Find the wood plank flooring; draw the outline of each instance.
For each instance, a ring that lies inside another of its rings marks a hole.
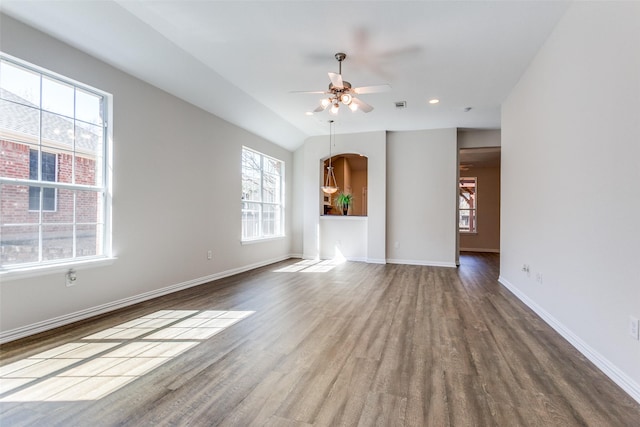
[[[640,406],[497,282],[499,256],[492,254],[462,255],[460,269],[399,265],[379,265],[347,262],[339,265],[290,260],[180,292],[2,346],[1,350],[0,426],[502,426],[640,426]]]

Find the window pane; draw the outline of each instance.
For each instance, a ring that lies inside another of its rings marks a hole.
[[[39,180],[39,151],[36,149],[29,149],[29,180]]]
[[[30,163],[29,148],[27,145],[6,141],[0,140],[0,153],[3,155],[0,159],[0,177],[4,177],[25,179],[29,179],[30,173]]]
[[[256,203],[242,203],[242,235],[243,239],[249,239],[256,238],[260,236],[260,204]]]
[[[242,196],[243,200],[259,201],[261,200],[260,189],[260,183],[261,175],[259,170],[249,169],[243,170],[242,177]]]
[[[57,160],[56,167],[56,177],[55,182],[70,183],[72,182],[73,167],[72,169],[73,151],[59,150],[56,155]]]
[[[476,210],[463,210],[461,209],[459,213],[460,218],[459,219],[459,230],[469,232],[476,232]]]
[[[25,224],[36,223],[40,220],[38,212],[29,212],[29,186],[8,184],[3,184],[0,188],[0,225],[17,224]]]
[[[41,179],[42,181],[55,182],[56,180],[56,155],[51,153],[41,152],[41,158],[42,166]]]
[[[59,115],[43,111],[42,114],[42,144],[47,146],[56,147],[61,147],[68,149],[73,149],[74,137],[74,129],[73,120]]]
[[[74,87],[68,84],[43,76],[42,81],[42,108],[48,111],[69,117],[73,117],[74,113]]]
[[[281,209],[279,206],[267,205],[263,206],[262,230],[264,236],[273,236],[281,234],[280,226],[281,222],[280,213]]]
[[[243,149],[242,154],[242,166],[243,170],[248,169],[261,170],[260,154],[256,152],[249,150]]]
[[[96,225],[78,225],[76,228],[76,256],[79,257],[102,255],[102,233],[103,227],[100,223]]]
[[[467,209],[471,208],[471,206],[468,199],[462,196],[460,198],[459,208],[462,209]]]
[[[281,177],[265,173],[263,180],[263,194],[262,201],[269,203],[280,203],[280,178]]]
[[[97,125],[102,125],[103,121],[102,106],[102,97],[95,94],[84,91],[80,89],[76,88],[76,104],[75,115],[76,119],[89,123]]]
[[[48,190],[54,190],[55,197],[53,207],[56,209],[47,209],[48,206],[45,207],[42,217],[43,223],[65,223],[69,224],[73,223],[74,216],[73,207],[73,203],[74,191],[66,189],[55,189],[45,188],[44,190],[45,198],[44,202],[46,206],[47,201],[46,197]]]
[[[75,142],[76,144],[75,148],[77,152],[87,153],[94,155],[102,152],[103,150],[102,144],[103,138],[103,128],[100,126],[93,125],[80,122],[76,122],[76,138]]]
[[[29,179],[56,182],[56,155],[51,153],[41,153],[41,158],[38,157],[38,151],[34,149],[29,149]],[[31,186],[29,189],[29,210],[39,210],[41,206],[41,193],[43,197],[42,206],[44,211],[54,211],[56,208],[56,190],[52,188],[43,188],[36,186]],[[39,161],[41,161],[41,167],[38,168]],[[38,173],[40,168],[40,174]]]
[[[29,211],[39,211],[42,201],[42,211],[56,211],[56,198],[57,190],[53,188],[45,188],[33,186],[29,186]],[[42,193],[43,200],[40,199]]]
[[[29,202],[28,209],[31,211],[36,211],[40,209],[40,199],[41,189],[38,187],[29,187]]]
[[[103,194],[101,193],[90,191],[76,191],[76,223],[81,224],[94,224],[103,222],[102,214],[103,210]]]
[[[14,265],[39,261],[39,248],[38,244],[39,238],[39,228],[36,224],[32,226],[0,226],[0,260],[2,265]]]
[[[274,174],[277,175],[281,175],[281,167],[282,163],[279,161],[274,159],[268,158],[265,157],[264,162],[264,169],[266,173]]]
[[[39,144],[40,120],[40,114],[39,110],[31,107],[21,105],[0,99],[0,139],[35,144]]]
[[[5,61],[0,61],[0,96],[1,98],[40,108],[40,74]]]
[[[77,154],[75,158],[75,184],[92,185],[102,185],[102,169],[103,161],[102,157],[94,157],[81,154]]]
[[[43,228],[43,240],[42,244],[43,248],[43,260],[52,260],[69,258],[73,258],[73,225],[48,225],[46,224],[42,226]]]
[[[42,188],[43,194],[43,208],[42,206],[43,211],[56,211],[56,189],[50,188]]]

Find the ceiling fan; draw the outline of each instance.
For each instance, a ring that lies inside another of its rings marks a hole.
[[[335,73],[329,72],[328,75],[331,82],[327,91],[304,91],[298,93],[317,93],[329,95],[329,97],[322,99],[320,105],[312,112],[320,112],[331,106],[329,111],[333,114],[337,114],[341,104],[349,107],[351,111],[356,111],[360,110],[367,113],[373,110],[372,106],[359,99],[354,95],[359,95],[386,91],[392,88],[388,84],[372,86],[356,87],[352,87],[351,83],[342,79],[342,63],[347,57],[346,53],[339,52],[334,55],[339,64],[339,73]]]

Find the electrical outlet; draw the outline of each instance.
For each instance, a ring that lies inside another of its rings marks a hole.
[[[522,271],[526,273],[528,278],[530,275],[530,268],[528,264],[523,264]]]
[[[208,260],[212,260],[213,257],[212,250],[208,250],[207,254],[207,258]]]
[[[77,275],[75,270],[71,269],[66,273],[65,277],[66,281],[66,286],[69,287],[73,286],[77,284]]]
[[[633,316],[629,316],[629,334],[636,340],[640,340],[640,329],[639,320]]]

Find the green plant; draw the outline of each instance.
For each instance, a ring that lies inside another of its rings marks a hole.
[[[351,194],[340,192],[336,197],[335,202],[336,206],[340,209],[344,209],[349,207],[352,204],[353,200],[353,195]]]

